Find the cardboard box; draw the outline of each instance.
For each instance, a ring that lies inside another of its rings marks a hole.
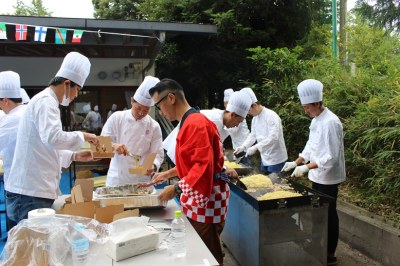
[[[130,174],[134,174],[143,175],[147,172],[147,170],[152,168],[156,155],[156,153],[150,153],[145,159],[142,165],[137,166],[133,168],[128,168]]]
[[[97,138],[98,138],[100,143],[99,146],[96,146],[92,144],[90,144],[91,151],[93,152],[93,156],[95,159],[98,158],[112,158],[114,157],[114,153],[112,149],[112,145],[111,138],[110,136],[98,136]]]
[[[109,223],[118,219],[129,217],[139,216],[139,210],[134,210],[124,211],[124,204],[115,204],[103,207],[100,207],[100,202],[92,199],[93,193],[94,181],[89,179],[77,179],[75,185],[71,191],[71,197],[66,199],[66,203],[56,212],[59,214],[65,214],[85,217],[95,219],[100,222],[105,223]]]

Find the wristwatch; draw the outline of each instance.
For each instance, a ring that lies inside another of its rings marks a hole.
[[[179,196],[182,192],[182,191],[177,182],[175,185],[174,183],[174,187],[175,191]]]

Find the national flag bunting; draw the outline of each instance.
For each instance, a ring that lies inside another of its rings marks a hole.
[[[72,39],[72,43],[80,43],[81,41],[82,36],[83,34],[83,30],[74,30]]]
[[[36,26],[35,29],[34,41],[45,42],[47,31],[47,27],[40,26]]]
[[[67,29],[59,28],[57,28],[55,32],[55,43],[58,44],[64,44],[66,43],[66,39]]]
[[[15,33],[15,37],[16,41],[20,41],[28,39],[27,38],[27,25],[23,24],[17,24],[16,26]]]
[[[0,39],[7,39],[6,28],[6,24],[1,22],[0,23]]]

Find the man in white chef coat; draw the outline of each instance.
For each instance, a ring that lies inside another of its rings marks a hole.
[[[338,194],[338,188],[339,184],[345,181],[345,166],[344,153],[343,130],[342,124],[340,120],[336,115],[323,105],[323,85],[320,81],[312,79],[308,79],[300,82],[297,88],[300,100],[306,113],[313,118],[310,127],[310,131],[309,138],[304,149],[296,160],[285,164],[282,171],[289,171],[294,169],[292,176],[299,177],[308,173],[308,177],[312,182],[312,188],[336,199],[329,204],[328,215],[328,254],[327,261],[328,265],[335,265],[337,261],[335,255],[339,234],[339,220],[336,208],[336,201]]]
[[[129,110],[115,112],[106,122],[102,130],[101,136],[111,136],[115,153],[114,157],[111,160],[110,166],[107,174],[106,185],[111,186],[136,183],[150,182],[150,176],[153,172],[158,170],[164,159],[164,151],[162,147],[162,134],[160,126],[148,113],[154,104],[149,93],[149,89],[159,82],[159,79],[151,76],[146,76],[144,80],[131,99],[132,108]],[[146,170],[146,175],[129,174],[129,168],[134,168],[136,159],[128,154],[137,155],[141,157],[139,164],[142,164],[146,158],[151,153],[156,153],[156,157],[154,163],[154,167]]]
[[[68,167],[72,160],[79,161],[93,160],[93,155],[91,151],[72,152],[79,150],[86,141],[95,145],[100,145],[97,137],[93,134],[81,132],[63,132],[60,116],[59,104],[66,106],[77,96],[90,72],[90,63],[88,58],[76,52],[72,52],[66,55],[59,70],[50,82],[48,87],[33,97],[28,104],[24,113],[20,119],[14,156],[9,176],[9,182],[5,185],[7,211],[9,219],[16,223],[27,217],[29,211],[40,208],[50,208],[60,193],[59,184],[61,173],[61,167]]]
[[[259,103],[256,96],[251,88],[244,88],[240,90],[246,93],[252,98],[252,104],[249,113],[253,118],[251,124],[251,131],[247,138],[241,146],[235,150],[235,154],[245,151],[247,156],[250,156],[254,154],[258,151],[260,152],[261,160],[261,172],[268,173],[280,172],[288,157],[284,139],[282,125],[280,117],[272,110],[265,107]]]
[[[244,119],[239,125],[235,127],[227,128],[227,130],[231,138],[233,151],[234,150],[235,150],[243,144],[247,137],[250,133],[250,131],[248,127],[246,119]],[[224,90],[224,107],[226,108],[227,105],[230,98],[234,91],[231,88],[229,89]],[[242,163],[248,166],[251,166],[251,156],[247,156],[249,157],[243,157],[240,161],[240,163]]]
[[[22,115],[25,111],[26,105],[22,105],[22,92],[20,88],[20,77],[16,72],[10,71],[0,72],[0,106],[5,112],[4,118],[0,118],[0,153],[3,159],[4,181],[4,186],[9,187],[9,174],[14,155],[19,122]],[[8,225],[11,227],[15,225],[12,221],[8,221]]]

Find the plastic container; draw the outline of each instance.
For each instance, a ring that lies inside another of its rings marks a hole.
[[[84,225],[80,223],[76,223],[74,229],[75,229],[71,237],[71,249],[73,265],[76,266],[84,266],[89,265],[88,263],[89,249],[89,241],[87,237],[83,235],[82,230],[84,229]]]
[[[172,237],[171,242],[171,254],[175,257],[182,257],[186,256],[186,231],[185,222],[182,217],[182,213],[180,210],[176,210],[174,214],[175,218],[173,220],[171,224],[171,233]]]

